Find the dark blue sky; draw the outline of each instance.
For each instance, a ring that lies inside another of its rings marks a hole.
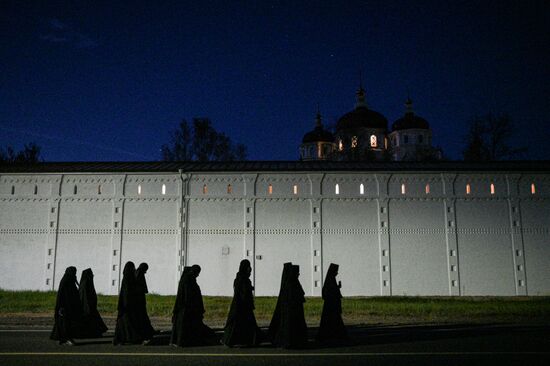
[[[402,115],[408,90],[417,112],[431,123],[435,144],[440,145],[450,158],[459,158],[466,124],[473,115],[508,112],[517,124],[517,145],[529,145],[528,159],[550,159],[550,1],[278,1],[187,1],[107,1],[1,1],[0,11],[0,147],[10,144],[18,148],[33,140],[43,147],[43,157],[49,161],[122,160],[159,160],[159,149],[182,118],[209,116],[215,127],[248,147],[250,160],[296,160],[302,135],[312,128],[318,103],[326,123],[332,123],[353,107],[361,69],[369,107],[384,114],[391,123]]]

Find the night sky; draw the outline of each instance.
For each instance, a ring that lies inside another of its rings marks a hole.
[[[517,145],[529,147],[528,159],[550,159],[550,1],[288,1],[176,1],[172,2],[156,1],[8,1],[0,2],[0,147],[21,147],[32,140],[42,146],[45,161],[160,160],[160,149],[182,118],[209,117],[216,129],[228,133],[234,141],[246,144],[250,160],[296,160],[302,136],[313,127],[318,104],[326,124],[334,124],[338,117],[353,109],[361,70],[369,107],[385,115],[390,124],[402,115],[408,92],[413,100],[415,111],[430,122],[435,142],[452,159],[460,158],[466,124],[475,115],[508,113],[517,124]]]

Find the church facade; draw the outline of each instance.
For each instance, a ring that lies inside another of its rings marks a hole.
[[[232,282],[241,259],[248,258],[253,266],[253,280],[257,296],[277,295],[283,262],[291,261],[300,266],[300,280],[308,296],[320,296],[325,272],[331,262],[339,263],[344,296],[413,295],[446,296],[482,296],[550,295],[550,164],[546,162],[494,162],[489,164],[456,162],[412,162],[314,161],[211,163],[145,162],[141,163],[44,163],[22,166],[0,166],[0,289],[55,290],[67,266],[74,265],[81,271],[89,266],[94,271],[96,289],[103,294],[118,294],[124,262],[149,263],[148,279],[150,292],[174,295],[183,265],[199,264],[204,268],[198,280],[205,295],[232,295]]]

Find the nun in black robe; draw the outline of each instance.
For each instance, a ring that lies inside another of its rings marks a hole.
[[[222,340],[225,345],[230,347],[236,345],[255,346],[261,343],[261,332],[257,324],[254,314],[254,307],[253,288],[250,279],[252,269],[249,261],[245,259],[240,262],[239,270],[234,281],[234,295],[226,323]]]
[[[114,337],[113,342],[114,345],[121,344],[139,344],[143,342],[147,339],[143,333],[143,327],[140,323],[139,298],[140,294],[136,279],[136,272],[134,263],[130,261],[125,264],[123,272],[123,278],[118,303],[118,312]]]
[[[278,296],[275,308],[268,330],[268,336],[271,342],[275,344],[275,339],[280,327],[281,319],[281,308],[282,296],[283,292],[288,276],[292,262],[286,262],[283,266],[279,296]]]
[[[183,323],[184,318],[183,316],[185,300],[185,277],[189,275],[191,271],[191,266],[185,266],[179,281],[177,293],[172,315],[172,330],[170,342],[170,345],[175,346],[184,346],[184,330],[185,326]]]
[[[83,271],[81,275],[79,293],[82,306],[83,320],[83,324],[82,335],[91,338],[101,337],[107,330],[107,328],[97,309],[97,296],[93,280],[94,276],[92,270],[89,268]]]
[[[307,343],[307,326],[305,320],[304,309],[305,293],[299,281],[299,265],[292,265],[289,271],[287,280],[283,290],[281,305],[281,310],[280,328],[275,338],[274,344],[280,347],[287,348],[303,348]]]
[[[60,282],[57,293],[54,317],[54,326],[50,335],[50,339],[59,341],[59,344],[75,345],[74,338],[78,337],[82,322],[82,310],[77,283],[76,273],[77,271],[75,267],[71,266],[66,269],[65,273]]]
[[[342,342],[346,342],[348,338],[346,329],[342,319],[342,310],[341,301],[342,297],[340,289],[340,285],[336,282],[336,277],[338,273],[339,266],[337,264],[331,263],[326,275],[322,291],[322,296],[324,301],[317,341],[322,342],[335,343]]]
[[[148,289],[145,277],[145,275],[149,267],[147,263],[141,263],[138,267],[136,271],[136,277],[137,285],[139,293],[138,299],[138,303],[137,307],[139,312],[140,323],[142,327],[142,333],[145,339],[148,340],[152,339],[153,335],[155,331],[151,324],[151,322],[147,312],[146,297],[147,292],[148,294]]]
[[[213,342],[214,332],[208,326],[203,323],[203,319],[205,311],[201,291],[196,280],[200,273],[201,269],[199,265],[193,265],[189,271],[183,275],[183,289],[179,293],[183,292],[183,304],[178,304],[179,309],[174,319],[174,324],[172,344],[178,346],[196,346],[209,344]]]

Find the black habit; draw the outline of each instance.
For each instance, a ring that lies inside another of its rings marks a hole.
[[[139,323],[142,327],[142,333],[145,339],[152,339],[154,332],[154,328],[152,327],[150,319],[147,312],[146,297],[147,292],[148,294],[148,289],[145,277],[145,275],[148,269],[148,263],[141,263],[138,267],[136,271],[136,278],[138,290],[138,303],[137,307],[139,314],[140,319]]]
[[[77,287],[76,268],[71,266],[66,269],[65,273],[60,282],[57,294],[54,317],[54,326],[49,339],[58,340],[61,344],[78,337],[81,326],[82,316],[81,304],[79,296],[79,292]]]
[[[92,338],[100,336],[108,330],[97,309],[97,296],[93,280],[93,271],[89,268],[82,272],[81,276],[79,292],[82,306],[83,320],[83,324],[82,335]]]
[[[283,266],[279,296],[278,296],[275,308],[268,330],[268,336],[271,342],[275,344],[276,342],[276,338],[280,328],[281,318],[281,307],[282,297],[287,280],[292,264],[291,262],[286,262]]]
[[[341,316],[342,310],[341,301],[342,297],[339,285],[337,283],[336,278],[339,266],[336,264],[331,263],[326,276],[322,291],[322,296],[324,301],[320,324],[317,340],[321,342],[339,342],[348,340],[346,329]]]
[[[191,270],[191,266],[185,266],[179,281],[177,293],[172,315],[172,331],[171,335],[170,344],[175,345],[184,346],[184,329],[185,327],[183,323],[184,318],[183,316],[185,301],[185,276],[189,275]]]
[[[223,343],[228,346],[241,345],[251,346],[258,345],[261,341],[261,332],[257,325],[254,313],[254,308],[253,287],[250,280],[251,268],[250,262],[246,259],[241,261],[239,270],[234,281],[234,295],[224,330]]]
[[[280,328],[274,340],[275,345],[285,348],[303,348],[307,343],[307,328],[304,311],[305,293],[299,281],[299,266],[292,265],[289,271],[287,280],[283,290],[281,305],[281,309]]]
[[[203,323],[203,317],[205,312],[201,290],[197,283],[196,279],[201,271],[200,266],[194,264],[188,272],[183,274],[182,279],[183,285],[182,291],[178,290],[181,298],[177,306],[179,308],[176,312],[174,319],[172,342],[173,345],[182,346],[189,346],[204,345],[210,343],[211,339],[214,335],[213,331]]]
[[[134,262],[126,262],[123,272],[123,278],[118,303],[118,312],[113,344],[138,344],[147,339],[145,334],[143,334],[143,327],[140,323],[141,319],[140,315],[139,304],[140,291],[137,285]]]

